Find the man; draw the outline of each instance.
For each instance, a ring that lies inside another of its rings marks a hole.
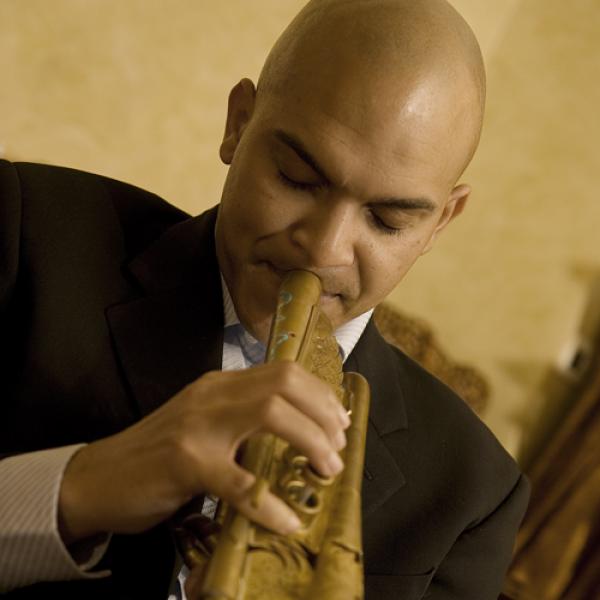
[[[231,92],[221,159],[230,166],[219,209],[192,219],[141,190],[88,174],[31,165],[2,165],[3,286],[0,297],[3,324],[13,351],[4,382],[2,440],[5,505],[10,509],[0,579],[10,598],[37,598],[52,592],[64,598],[165,598],[173,569],[173,550],[163,522],[192,497],[211,492],[268,528],[287,534],[299,526],[292,510],[270,493],[256,508],[248,498],[255,478],[234,462],[239,445],[255,431],[274,431],[299,449],[323,475],[333,475],[343,468],[338,455],[348,423],[325,384],[292,364],[261,365],[248,370],[222,371],[231,347],[248,338],[265,344],[279,282],[288,270],[302,268],[315,272],[323,282],[322,306],[338,330],[348,333],[346,368],[365,373],[373,391],[362,501],[367,598],[497,598],[527,497],[527,483],[490,433],[450,391],[382,341],[369,319],[371,309],[387,295],[466,203],[470,187],[456,184],[479,142],[485,91],[480,51],[468,26],[444,0],[312,0],[282,35],[268,58],[256,87],[244,78]],[[244,328],[231,339],[229,326],[238,320]]]

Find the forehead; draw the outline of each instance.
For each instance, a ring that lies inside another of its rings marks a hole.
[[[450,158],[451,150],[447,134],[448,126],[436,111],[427,85],[413,86],[400,92],[384,90],[382,85],[367,86],[343,84],[324,86],[314,85],[289,90],[260,99],[256,117],[260,128],[276,148],[281,146],[281,137],[276,133],[283,131],[302,143],[303,147],[341,184],[422,188],[414,191],[422,195],[436,196],[448,192],[454,183]]]

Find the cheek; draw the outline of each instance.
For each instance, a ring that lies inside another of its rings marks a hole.
[[[399,240],[384,241],[376,247],[371,246],[363,255],[360,268],[361,284],[364,300],[368,299],[368,303],[372,305],[382,301],[396,286],[404,277],[421,254],[423,243],[420,239],[403,241]]]
[[[255,177],[251,173],[247,174],[243,171],[238,171],[229,187],[227,198],[222,204],[223,220],[227,225],[229,233],[230,242],[238,244],[266,235],[271,228],[271,222],[273,218],[271,207],[275,204],[273,198],[263,184]]]
[[[239,165],[235,178],[235,183],[231,199],[232,203],[235,207],[235,215],[237,234],[246,237],[265,237],[280,231],[291,221],[294,208],[294,204],[281,186],[273,172],[273,166],[266,160],[255,159],[245,161]]]

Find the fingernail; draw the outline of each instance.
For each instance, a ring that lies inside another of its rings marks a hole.
[[[343,406],[339,405],[338,404],[339,409],[339,413],[342,423],[344,427],[348,427],[350,425],[351,421],[349,416],[346,410]]]
[[[291,533],[297,530],[301,527],[302,524],[300,520],[295,514],[291,514],[288,519],[287,522],[286,527],[286,531],[283,533]]]
[[[345,432],[339,431],[335,436],[335,445],[337,450],[339,451],[343,449],[346,445],[346,437],[344,433]]]
[[[328,465],[333,474],[336,475],[343,469],[343,463],[341,459],[337,453],[333,452],[329,456],[327,460]]]

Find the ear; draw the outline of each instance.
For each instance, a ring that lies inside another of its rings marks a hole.
[[[455,187],[450,194],[450,195],[438,222],[431,236],[421,253],[424,254],[430,250],[439,235],[452,219],[461,214],[465,206],[471,192],[470,185],[462,184]]]
[[[232,162],[234,154],[245,128],[249,122],[253,112],[255,103],[256,89],[253,82],[249,79],[244,78],[239,83],[234,86],[229,95],[227,116],[224,137],[220,147],[220,157],[223,162],[228,165]]]

